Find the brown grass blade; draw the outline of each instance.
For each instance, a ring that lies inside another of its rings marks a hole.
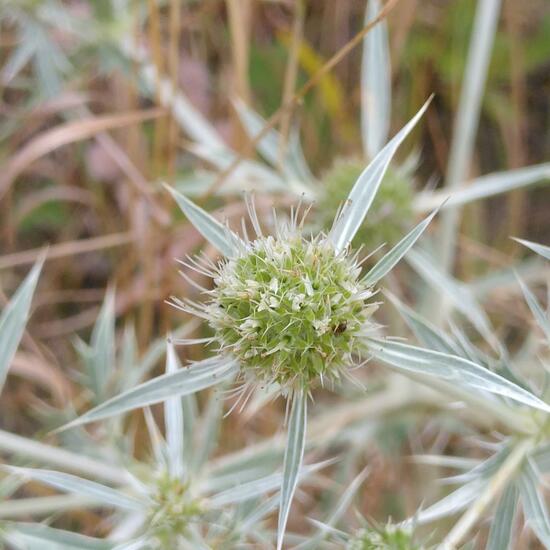
[[[0,177],[0,199],[7,190],[25,169],[36,160],[62,146],[89,138],[103,131],[121,127],[160,117],[166,113],[163,109],[157,108],[144,111],[135,111],[121,114],[92,117],[82,120],[68,122],[40,134],[34,138],[16,153],[6,165]]]

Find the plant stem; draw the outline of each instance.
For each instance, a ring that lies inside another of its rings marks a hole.
[[[440,550],[454,550],[465,537],[473,526],[477,523],[487,508],[501,492],[515,475],[525,459],[528,453],[533,449],[535,442],[531,437],[520,441],[514,448],[507,458],[483,491],[480,496],[455,525],[451,530],[440,546]]]
[[[126,480],[126,474],[125,470],[88,457],[31,440],[6,431],[0,430],[0,451],[21,456],[27,459],[49,464],[65,470],[103,480],[118,485]]]

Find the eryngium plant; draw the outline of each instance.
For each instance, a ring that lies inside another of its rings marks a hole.
[[[274,237],[264,237],[253,208],[249,209],[256,239],[241,238],[178,192],[172,193],[192,224],[226,257],[219,265],[190,260],[198,271],[213,277],[215,286],[205,304],[174,300],[177,306],[208,321],[216,331],[213,340],[218,343],[219,353],[215,357],[196,363],[187,369],[160,377],[111,399],[80,417],[73,425],[107,417],[134,408],[161,401],[169,397],[191,393],[237,376],[242,382],[242,390],[277,384],[281,394],[289,397],[288,441],[284,459],[276,548],[282,548],[284,533],[304,454],[307,413],[307,399],[313,387],[324,378],[334,381],[358,363],[352,355],[358,355],[359,362],[368,349],[367,336],[373,325],[369,320],[374,305],[371,299],[375,284],[394,267],[425,230],[434,214],[420,223],[362,277],[356,259],[356,253],[350,250],[350,243],[361,225],[375,197],[393,155],[427,108],[427,102],[415,116],[380,152],[358,178],[329,233],[307,238],[302,232],[297,213],[293,214],[289,222],[279,224]]]
[[[214,331],[219,353],[231,353],[239,360],[245,382],[253,384],[279,384],[285,393],[303,389],[309,391],[316,383],[333,382],[346,374],[355,357],[366,355],[367,349],[364,337],[372,328],[371,314],[377,307],[372,301],[374,291],[372,285],[360,277],[361,271],[355,256],[350,256],[345,250],[338,253],[331,242],[323,234],[311,239],[304,238],[300,227],[294,222],[279,225],[275,236],[259,237],[236,255],[221,263],[213,275],[215,287],[210,293],[210,299],[201,309]]]
[[[271,381],[269,393],[288,397],[289,413],[287,440],[281,483],[277,537],[277,548],[281,548],[291,504],[297,485],[305,448],[307,415],[307,401],[313,387],[321,381],[321,376],[316,374],[311,362],[304,363],[308,368],[283,372],[276,344],[269,348],[274,352],[262,358],[268,360],[260,364],[256,355],[245,356],[248,350],[234,351],[235,343],[242,341],[233,334],[232,341],[227,334],[228,329],[216,328],[218,321],[209,310],[214,307],[224,310],[216,314],[227,314],[222,302],[226,300],[220,274],[227,278],[226,268],[233,278],[239,269],[248,270],[249,275],[238,274],[241,296],[231,297],[231,326],[241,328],[251,311],[271,316],[280,309],[280,277],[287,274],[298,286],[287,305],[301,322],[311,324],[315,344],[319,346],[327,334],[334,347],[339,345],[341,335],[349,328],[333,324],[326,334],[317,334],[314,322],[320,320],[318,313],[302,309],[307,295],[306,274],[311,284],[309,267],[304,265],[304,250],[321,246],[331,250],[334,258],[322,262],[341,261],[351,269],[344,280],[356,280],[356,288],[348,297],[359,297],[362,326],[357,325],[355,336],[362,339],[357,359],[352,349],[351,363],[338,365],[334,371],[340,375],[345,371],[355,367],[365,353],[414,378],[435,379],[453,395],[458,394],[462,400],[491,415],[500,414],[505,422],[522,430],[526,420],[525,415],[518,415],[507,406],[509,400],[548,413],[550,406],[528,390],[468,358],[457,356],[453,347],[435,351],[367,335],[374,326],[367,317],[373,304],[370,297],[377,283],[410,249],[430,222],[431,216],[419,224],[364,275],[354,274],[356,267],[351,243],[374,199],[394,152],[424,111],[425,106],[380,152],[360,176],[329,233],[309,238],[302,234],[296,213],[291,216],[290,222],[281,223],[271,242],[275,252],[279,250],[278,277],[274,277],[275,269],[265,267],[265,238],[252,208],[252,220],[257,236],[253,239],[241,238],[182,195],[173,192],[177,202],[192,223],[225,257],[219,264],[189,260],[202,273],[214,277],[214,288],[208,291],[208,298],[203,305],[188,301],[174,300],[185,311],[193,313],[211,323],[215,330],[212,340],[221,348],[215,356],[192,364],[186,368],[158,377],[104,402],[72,423],[76,425],[108,417],[132,409],[186,395],[227,380],[238,379],[241,383],[237,390],[247,399],[246,389],[253,391]],[[267,300],[256,299],[252,306],[248,293],[257,290],[257,284],[267,295]],[[284,343],[284,334],[290,328],[282,325],[279,340]],[[284,265],[282,250],[294,264]],[[257,342],[263,336],[254,332],[250,335]],[[252,261],[264,267],[251,270]],[[322,297],[317,288],[317,304],[322,303]],[[260,302],[269,309],[260,311]],[[337,292],[330,290],[329,296],[336,296]],[[316,297],[316,291],[312,284],[311,290]]]

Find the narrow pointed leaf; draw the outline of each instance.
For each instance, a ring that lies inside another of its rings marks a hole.
[[[380,150],[388,138],[391,110],[391,75],[387,23],[384,18],[364,37],[363,46],[361,77],[361,122],[363,146],[365,155],[369,158],[373,158]],[[365,16],[365,25],[376,17],[381,9],[379,0],[368,0]]]
[[[306,184],[314,179],[303,155],[299,140],[296,135],[291,135],[287,145],[282,165],[282,169],[286,177],[285,179],[294,178],[300,180]],[[267,123],[260,115],[250,108],[242,100],[236,100],[235,105],[236,111],[249,137],[253,139],[262,132]],[[280,152],[281,134],[276,130],[272,128],[267,133],[257,144],[258,151],[274,168],[279,168],[281,163]]]
[[[32,299],[43,263],[45,257],[41,257],[36,263],[2,312],[0,319],[0,393],[1,391],[9,368],[23,334],[28,319]]]
[[[494,349],[500,351],[502,347],[494,335],[494,331],[487,316],[469,288],[465,285],[442,271],[441,269],[426,252],[415,249],[410,251],[407,255],[406,260],[421,277],[429,284],[434,286],[444,298],[450,301],[455,309],[468,319],[476,329]]]
[[[413,246],[428,226],[437,212],[435,210],[431,215],[426,218],[416,226],[387,253],[385,254],[365,276],[364,280],[367,285],[373,285],[390,272],[393,268]]]
[[[183,212],[196,229],[215,247],[223,254],[228,257],[233,256],[236,250],[237,243],[241,240],[228,228],[215,219],[211,215],[188,199],[183,195],[170,187],[166,186]]]
[[[165,417],[166,439],[168,455],[168,465],[171,476],[178,479],[182,479],[184,474],[184,421],[182,403],[182,397],[176,396],[167,399],[164,404]],[[170,341],[168,345],[166,365],[166,374],[177,373],[181,368],[172,343]]]
[[[319,532],[317,533],[306,542],[298,546],[296,550],[315,550],[319,548],[320,544],[330,532],[340,521],[348,509],[359,488],[366,478],[368,474],[368,469],[366,468],[359,473],[344,492],[331,513],[329,518],[326,522],[319,525]]]
[[[374,199],[391,160],[400,144],[410,132],[424,113],[432,99],[429,99],[418,112],[390,141],[370,163],[358,178],[351,191],[340,215],[335,222],[329,236],[337,252],[344,250],[352,240],[362,223]]]
[[[298,479],[304,453],[306,437],[307,407],[307,396],[306,391],[302,390],[294,394],[290,416],[288,431],[287,442],[284,458],[283,475],[277,532],[277,550],[281,550],[291,505],[293,497],[297,487]]]
[[[111,371],[115,366],[115,295],[113,290],[108,290],[93,330],[91,341],[91,346],[86,363],[91,389],[94,391],[97,402],[101,402],[104,398],[106,393],[106,386],[110,377]]]
[[[43,524],[26,522],[11,522],[6,525],[5,539],[17,548],[23,548],[26,550],[111,550],[113,547],[112,543],[101,539],[94,538],[71,532],[53,528]],[[2,538],[2,533],[0,530],[0,541]]]
[[[216,389],[211,396],[202,417],[199,431],[200,439],[190,458],[193,468],[197,471],[204,466],[208,459],[216,444],[221,425],[223,406],[223,400],[220,394],[224,387]]]
[[[277,508],[279,501],[279,495],[274,495],[269,498],[253,509],[249,515],[241,519],[237,526],[240,532],[244,533],[248,533],[250,529],[255,527],[268,515]]]
[[[521,239],[514,238],[514,240],[530,249],[544,258],[550,260],[550,247],[533,242]],[[550,167],[549,169],[549,179],[550,177]]]
[[[474,179],[450,191],[446,189],[420,193],[416,196],[414,207],[417,212],[427,212],[433,210],[446,199],[446,203],[441,206],[442,211],[450,210],[472,202],[492,197],[512,190],[534,185],[550,179],[550,163],[545,163],[506,171],[487,174]]]
[[[520,278],[517,278],[527,303],[536,320],[538,325],[539,325],[548,341],[550,342],[550,321],[542,308],[537,300],[533,294]]]
[[[195,363],[174,373],[166,374],[153,379],[106,401],[63,427],[65,429],[90,422],[110,417],[127,411],[161,402],[171,397],[187,395],[217,384],[233,376],[238,372],[239,366],[235,360],[227,358],[215,358]]]
[[[500,499],[493,519],[491,523],[491,528],[486,548],[486,550],[507,550],[511,547],[512,537],[512,533],[519,494],[517,489],[514,484],[510,484],[504,492]]]
[[[450,339],[448,335],[407,306],[400,301],[397,297],[390,293],[386,293],[390,300],[397,309],[420,343],[427,348],[437,351],[454,355],[460,355],[458,346]]]
[[[411,521],[415,523],[422,524],[428,523],[457,513],[465,508],[478,497],[484,485],[482,481],[478,479],[460,487],[431,506],[417,513]]]
[[[550,412],[550,406],[525,389],[481,366],[466,359],[453,355],[434,351],[391,341],[385,341],[369,339],[371,355],[400,371],[414,373],[431,376],[468,390],[482,391],[502,396],[533,408]]]
[[[524,467],[522,474],[519,480],[521,499],[525,520],[542,544],[548,549],[550,549],[550,519],[543,495],[538,487],[539,481],[538,476],[533,466],[528,461]]]
[[[143,536],[143,537],[119,544],[113,547],[112,550],[137,550],[146,549],[150,548],[152,540],[147,536]]]
[[[97,502],[111,507],[137,511],[142,511],[146,505],[146,503],[125,494],[119,491],[98,483],[70,474],[50,470],[5,466],[7,470],[22,477],[43,483],[60,490],[97,500]]]
[[[270,475],[231,487],[212,496],[209,500],[209,505],[213,507],[220,508],[232,504],[243,502],[250,499],[259,497],[280,488],[283,480],[283,473],[276,473]],[[300,468],[298,478],[300,480],[334,462],[332,459],[315,464]]]

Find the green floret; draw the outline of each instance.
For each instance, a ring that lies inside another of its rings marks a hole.
[[[203,511],[198,503],[192,499],[189,493],[187,484],[164,473],[157,479],[157,490],[152,499],[153,503],[150,514],[150,527],[154,538],[161,548],[173,547],[179,537],[186,534],[190,522],[197,518]]]
[[[403,175],[396,170],[389,167],[365,221],[357,233],[353,241],[356,246],[363,245],[366,250],[373,250],[384,243],[390,246],[397,243],[403,235],[403,231],[412,224],[413,216],[412,204],[413,194],[411,182]],[[347,198],[354,184],[366,166],[365,162],[359,159],[338,159],[322,179],[323,186],[317,207],[318,224],[326,230],[330,229],[338,208]]]
[[[381,528],[364,528],[357,532],[356,536],[349,541],[345,550],[421,550],[421,547],[414,543],[412,535],[410,531],[391,524]]]
[[[286,236],[260,238],[250,244],[249,248],[236,258],[227,260],[220,268],[211,302],[208,307],[210,323],[215,331],[221,350],[227,350],[239,359],[245,376],[264,383],[277,382],[285,389],[309,388],[318,380],[324,382],[338,379],[344,369],[353,363],[352,355],[360,356],[366,351],[362,336],[369,327],[369,319],[376,306],[367,302],[373,291],[360,280],[360,266],[346,253],[336,254],[331,244],[323,237],[308,241],[297,232]]]

